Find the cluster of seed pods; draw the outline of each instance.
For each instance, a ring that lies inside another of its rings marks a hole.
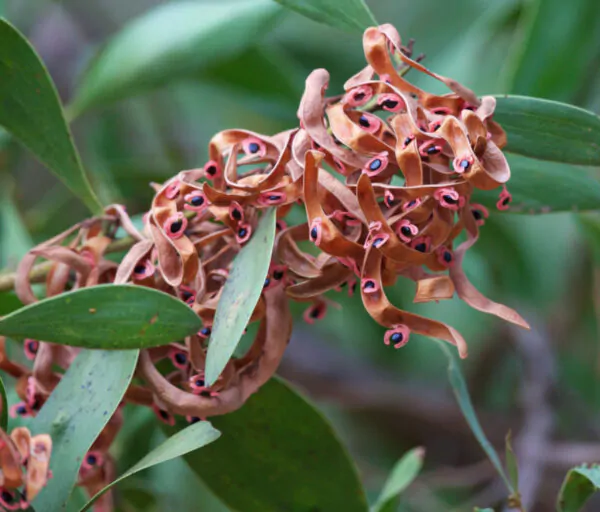
[[[161,421],[174,425],[176,414],[192,422],[238,409],[276,371],[292,332],[289,299],[308,303],[304,317],[310,324],[324,315],[328,302],[325,293],[346,287],[350,295],[360,292],[365,309],[375,321],[387,328],[384,343],[400,349],[412,332],[441,339],[455,345],[463,358],[468,353],[465,341],[453,327],[394,307],[384,292],[401,277],[417,282],[415,302],[439,301],[456,295],[473,307],[526,328],[527,324],[514,310],[485,298],[468,280],[461,266],[465,253],[474,243],[489,211],[483,206],[470,202],[473,189],[500,189],[497,208],[507,209],[511,199],[505,185],[511,174],[501,148],[506,142],[505,132],[493,121],[494,97],[478,97],[453,80],[432,73],[411,57],[410,48],[403,47],[395,29],[388,24],[368,29],[363,36],[367,66],[346,82],[344,95],[326,97],[329,75],[323,68],[310,73],[298,111],[299,127],[269,137],[244,130],[226,130],[214,136],[209,145],[209,161],[202,168],[183,171],[156,188],[153,201],[139,231],[121,205],[108,206],[103,217],[88,220],[31,250],[19,266],[16,292],[26,305],[36,301],[28,276],[37,257],[54,262],[46,281],[46,296],[101,283],[127,283],[159,289],[187,303],[202,320],[202,330],[180,342],[141,351],[135,382],[127,391],[123,401],[152,408]],[[234,258],[249,240],[267,208],[276,208],[277,232],[273,253],[259,256],[270,259],[270,270],[250,322],[258,322],[257,334],[246,355],[230,360],[217,382],[209,388],[204,381],[204,367],[213,319]],[[25,351],[34,361],[33,368],[11,368],[11,373],[27,386],[18,386],[23,402],[15,407],[16,414],[35,414],[61,378],[53,367],[67,368],[79,349],[26,339]],[[80,471],[80,482],[91,494],[112,478],[113,465],[107,451],[123,420],[119,409],[88,454]],[[451,92],[442,96],[428,94],[403,78],[410,68],[444,82]],[[105,255],[123,230],[134,243],[118,265]],[[305,222],[287,226],[286,217],[293,208],[305,211]],[[98,504],[110,510],[111,495],[107,492]],[[0,370],[13,365],[4,353]],[[464,242],[455,243],[464,232]]]

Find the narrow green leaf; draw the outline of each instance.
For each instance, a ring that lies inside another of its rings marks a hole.
[[[0,178],[0,270],[8,267],[15,268],[20,260],[32,246],[33,244],[21,217],[12,199],[14,195],[14,186],[6,179]]]
[[[34,501],[34,506],[45,512],[57,512],[64,509],[77,479],[78,472],[83,458],[116,409],[121,401],[134,373],[139,351],[135,350],[123,351],[91,351],[85,350],[80,352],[31,424],[31,430],[34,435],[45,433],[52,437],[53,447],[50,468],[55,476],[48,483]]]
[[[6,20],[0,18],[0,99],[0,124],[25,145],[44,164],[53,172],[94,212],[100,212],[102,208],[91,188],[83,169],[64,116],[58,95],[49,75],[41,60],[24,36]]]
[[[466,384],[456,357],[447,344],[439,340],[435,340],[448,358],[449,363],[448,368],[448,376],[456,398],[462,412],[474,435],[499,475],[502,479],[512,495],[516,494],[511,482],[507,476],[503,468],[497,453],[487,438],[481,427],[472,404]]]
[[[512,447],[512,436],[510,430],[506,437],[505,444],[505,448],[506,464],[509,478],[518,495],[519,491],[519,481],[518,462],[515,454]]]
[[[397,504],[396,501],[398,497],[412,482],[418,475],[422,468],[425,452],[422,447],[417,447],[407,453],[396,463],[381,492],[376,502],[371,509],[372,512],[395,512]]]
[[[6,393],[6,388],[0,375],[0,389],[1,401],[0,422],[0,428],[5,431],[7,431],[8,419],[8,403]]]
[[[212,427],[211,423],[205,422],[199,422],[188,427],[178,432],[169,438],[156,448],[149,453],[136,464],[119,477],[93,496],[84,507],[79,510],[83,512],[91,507],[95,500],[115,485],[130,476],[143,470],[186,454],[196,450],[213,442],[220,436],[220,432]]]
[[[330,425],[314,407],[285,383],[277,379],[270,379],[239,411],[210,419],[222,433],[224,439],[183,457],[216,496],[232,509],[247,512],[324,511],[367,512],[368,508],[363,490],[354,466]]]
[[[43,300],[15,311],[0,320],[0,335],[22,338],[42,339],[49,342],[94,349],[130,349],[154,347],[172,342],[198,331],[201,327],[201,321],[187,305],[175,298],[160,291],[138,286],[109,284],[80,289]]]
[[[511,170],[511,178],[507,185],[513,197],[509,213],[543,213],[563,211],[578,211],[595,210],[600,207],[600,168],[579,166],[570,164],[537,160],[518,155],[506,154]],[[474,197],[476,201],[494,209],[498,199],[499,189],[492,191],[476,191]]]
[[[478,507],[475,507],[473,512],[496,512],[491,508],[487,508],[483,509]]]
[[[71,115],[75,116],[93,106],[124,98],[191,74],[238,53],[258,39],[272,22],[279,9],[271,0],[230,0],[226,2],[214,0],[210,2],[181,2],[162,5],[146,13],[133,21],[111,39],[106,46],[91,63],[83,78],[70,110]]]
[[[230,272],[219,300],[209,343],[206,364],[206,383],[211,386],[217,379],[237,347],[254,309],[259,299],[268,272],[275,234],[276,212],[275,208],[268,208],[260,220],[256,231],[248,242],[235,258]]]
[[[573,468],[568,472],[563,483],[558,497],[557,506],[558,512],[576,512],[580,511],[588,499],[596,492],[600,489],[600,465],[596,464],[590,465],[585,464],[580,466]]]
[[[589,111],[573,106],[558,102],[521,96],[498,96],[494,118],[507,133],[508,139],[507,151],[542,160],[584,165],[600,165],[600,117]]]
[[[371,26],[378,24],[364,0],[274,0],[286,7],[295,11],[315,21],[345,30],[356,31],[362,31]]]

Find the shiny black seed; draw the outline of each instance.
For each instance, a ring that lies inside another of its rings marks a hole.
[[[411,208],[412,207],[416,205],[417,201],[416,200],[412,200],[408,203],[407,207]]]
[[[24,415],[27,413],[27,409],[24,405],[19,405],[21,406],[17,407],[16,412],[18,415]]]
[[[398,104],[398,102],[397,100],[393,100],[390,99],[386,100],[381,104],[385,107],[391,109],[395,108]]]
[[[369,280],[364,283],[363,288],[365,290],[367,290],[375,288],[375,284],[374,282]]]
[[[402,333],[398,332],[394,332],[390,337],[390,341],[393,343],[398,343],[402,341],[404,337]]]
[[[205,336],[209,336],[211,333],[211,328],[209,327],[204,327],[200,332],[201,334]]]
[[[354,94],[354,100],[356,101],[360,101],[365,98],[365,93],[363,92],[358,92]]]
[[[183,291],[181,292],[182,298],[185,302],[186,301],[193,297],[193,293],[192,293],[188,291]]]
[[[165,420],[169,420],[170,418],[170,416],[168,412],[164,410],[159,409],[159,411],[158,411],[161,418]]]
[[[146,267],[143,265],[136,265],[134,269],[134,273],[139,274],[144,274],[146,271]]]
[[[175,354],[174,358],[175,360],[179,365],[183,365],[187,363],[187,357],[184,353],[180,352],[179,352]]]
[[[483,218],[483,215],[481,211],[475,209],[471,211],[473,215],[476,220],[479,220]]]
[[[205,386],[205,382],[204,379],[200,378],[199,378],[194,381],[196,382],[194,382],[197,387],[203,387]]]
[[[382,238],[379,238],[375,239],[372,245],[377,248],[381,246],[384,242],[384,239]]]
[[[440,149],[436,146],[431,146],[426,149],[426,153],[429,155],[433,155],[436,154],[440,152]]]
[[[263,288],[264,286],[265,288],[269,286],[270,282],[271,282],[269,277],[267,277],[264,282]]]
[[[247,229],[245,228],[240,228],[238,232],[238,234],[239,238],[244,239],[247,234]]]
[[[406,225],[404,226],[402,226],[400,230],[403,235],[407,236],[411,236],[412,234],[412,232],[408,225],[407,227]]]
[[[14,495],[8,491],[6,490],[2,490],[0,494],[1,497],[4,502],[4,503],[8,505],[13,503],[14,499]]]
[[[37,351],[39,347],[38,343],[35,341],[29,341],[27,347],[30,352],[35,354]]]
[[[363,127],[367,128],[370,127],[370,122],[369,120],[366,116],[362,115],[361,115],[359,119],[359,124]]]
[[[456,204],[458,203],[458,199],[454,199],[452,196],[448,195],[444,195],[443,198],[446,203],[451,204]]]
[[[427,247],[426,248],[426,244],[423,242],[421,242],[414,247],[416,251],[423,252],[425,252]]]
[[[92,454],[88,454],[86,458],[86,461],[88,465],[92,466],[96,465],[97,461],[97,459],[96,455]]]
[[[436,131],[440,128],[441,124],[439,123],[435,123],[433,126],[433,130],[431,131]]]
[[[382,163],[380,159],[374,159],[369,165],[370,170],[375,171],[382,167]]]
[[[467,168],[471,165],[470,164],[469,160],[465,159],[464,159],[460,161],[459,166],[463,169],[469,169]]]
[[[310,237],[314,240],[316,240],[318,236],[318,230],[316,226],[312,228],[310,232]]]
[[[217,169],[215,165],[212,165],[206,168],[206,173],[212,176],[213,175],[215,175],[217,171]]]
[[[446,263],[450,263],[452,260],[452,255],[449,251],[445,251],[443,255],[443,258]]]
[[[198,417],[193,416],[195,417],[190,417],[189,422],[192,424],[196,423],[201,421],[202,420]]]
[[[190,203],[191,205],[196,207],[201,206],[204,204],[204,198],[205,197],[197,195],[199,196],[194,196],[190,201]]]
[[[271,195],[267,198],[271,201],[276,201],[281,200],[281,197],[277,195]]]
[[[240,209],[234,208],[231,213],[232,218],[238,221],[241,220],[242,216]]]
[[[278,270],[273,272],[273,278],[276,280],[280,280],[283,278],[284,274],[284,272]]]
[[[502,205],[506,206],[507,205],[511,202],[511,198],[509,197],[507,197],[503,199],[502,204]]]
[[[183,223],[184,222],[180,219],[171,224],[170,229],[171,233],[175,233],[179,232],[182,227]]]
[[[309,316],[312,318],[318,318],[320,313],[320,308],[318,307],[314,307],[311,311]]]
[[[409,144],[410,144],[410,143],[413,139],[412,137],[408,137],[404,140],[404,144],[405,146]]]
[[[260,148],[258,144],[254,142],[248,145],[248,149],[250,153],[254,153],[258,152]]]

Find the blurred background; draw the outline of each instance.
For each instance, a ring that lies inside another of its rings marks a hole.
[[[426,305],[413,305],[414,284],[402,280],[388,295],[400,307],[451,323],[466,337],[471,353],[462,366],[484,430],[500,451],[510,429],[520,463],[524,493],[530,512],[554,511],[554,500],[567,469],[581,462],[600,461],[600,357],[596,316],[600,303],[600,228],[594,214],[556,213],[538,216],[493,212],[465,262],[469,277],[484,294],[519,310],[533,327],[531,332],[519,331],[456,300]],[[475,506],[496,506],[507,494],[462,417],[446,379],[446,359],[434,342],[415,335],[402,351],[383,346],[383,330],[365,314],[360,300],[333,294],[341,308],[330,307],[326,318],[310,327],[302,323],[300,307],[293,338],[280,373],[317,402],[350,448],[369,493],[376,495],[395,461],[407,450],[418,445],[426,448],[425,471],[404,494],[399,511],[470,511]],[[204,165],[209,138],[219,130],[238,127],[271,134],[297,125],[295,114],[307,73],[322,66],[331,73],[330,94],[339,93],[346,78],[365,66],[360,34],[347,34],[285,11],[255,44],[217,66],[195,71],[158,89],[86,113],[72,124],[78,148],[101,196],[126,204],[130,213],[145,212],[153,194],[148,182],[163,181],[180,170]],[[453,77],[480,94],[522,94],[569,102],[600,113],[600,4],[595,0],[411,0],[370,0],[369,5],[379,21],[395,24],[405,41],[416,38],[415,53],[426,53],[424,64],[440,74]],[[164,2],[153,0],[90,0],[84,1],[0,0],[0,11],[30,39],[45,62],[65,104],[69,103],[81,72],[103,43],[134,19]],[[3,189],[1,228],[15,248],[48,238],[87,215],[85,208],[20,146],[9,142],[0,165]],[[127,481],[121,489],[121,510],[168,510],[221,512],[227,510],[206,491],[181,459],[160,466]],[[150,411],[132,411],[115,450],[121,471],[136,462],[161,435]],[[434,82],[409,74],[408,79],[433,92],[443,92]],[[600,502],[590,502],[586,510],[600,510]],[[28,234],[17,229],[21,222]]]

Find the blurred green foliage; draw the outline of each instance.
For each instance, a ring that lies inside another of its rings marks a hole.
[[[159,82],[162,86],[82,114],[72,126],[81,155],[103,200],[123,201],[131,214],[144,211],[152,196],[151,181],[162,181],[179,170],[198,167],[207,160],[207,141],[219,130],[236,126],[269,134],[298,125],[295,115],[305,76],[314,68],[326,67],[331,75],[330,92],[341,91],[342,83],[365,64],[358,33],[345,33],[286,11],[248,47],[217,62],[195,66]],[[371,498],[375,499],[390,469],[402,453],[418,444],[427,447],[425,472],[409,489],[399,511],[465,510],[498,503],[504,496],[485,492],[484,484],[494,479],[487,466],[474,476],[466,470],[484,458],[460,418],[457,422],[445,372],[446,362],[433,343],[416,335],[403,350],[391,352],[381,343],[383,330],[368,317],[359,301],[337,294],[331,295],[343,308],[330,307],[327,317],[309,330],[298,328],[283,373],[319,399],[350,448]],[[425,64],[438,73],[455,78],[480,94],[522,94],[558,100],[600,112],[600,4],[593,0],[459,0],[447,1],[372,0],[369,5],[378,21],[394,23],[405,40],[417,38],[416,53],[425,52]],[[600,361],[596,315],[600,281],[594,250],[600,242],[600,229],[581,230],[578,214],[516,215],[494,212],[465,260],[468,276],[484,294],[519,309],[549,345],[557,368],[552,407],[555,418],[553,438],[577,444],[597,440],[600,408]],[[523,342],[520,334],[455,299],[437,304],[411,304],[415,285],[402,281],[388,295],[400,307],[451,323],[468,339],[471,357],[463,364],[474,403],[492,443],[500,447],[509,426],[518,438],[523,413],[519,400],[525,363],[514,347]],[[70,104],[93,55],[111,36],[161,2],[157,0],[100,0],[78,1],[3,0],[0,9],[31,40],[49,68],[64,103]],[[22,231],[7,229],[22,221],[35,241],[46,239],[88,214],[61,184],[12,141],[0,154],[2,197],[0,260],[15,265],[15,249],[24,245]],[[180,459],[135,476],[118,490],[125,510],[225,510]],[[598,197],[597,169],[587,168],[578,188],[564,189],[560,173],[580,171],[574,166],[557,172],[555,164],[535,162],[536,167],[522,167],[537,176],[531,190],[547,189],[569,205],[583,197],[591,209]],[[125,411],[133,417],[120,434],[114,449],[121,473],[139,460],[160,436],[153,418],[140,411]],[[554,461],[548,464],[533,512],[551,511],[568,464]],[[432,79],[408,75],[418,85],[434,92],[443,91]],[[222,43],[218,40],[201,42],[203,51]],[[461,477],[453,480],[443,470],[448,465]],[[154,42],[151,32],[138,45]],[[593,213],[588,215],[588,225],[599,222]],[[9,307],[0,302],[0,314]]]

